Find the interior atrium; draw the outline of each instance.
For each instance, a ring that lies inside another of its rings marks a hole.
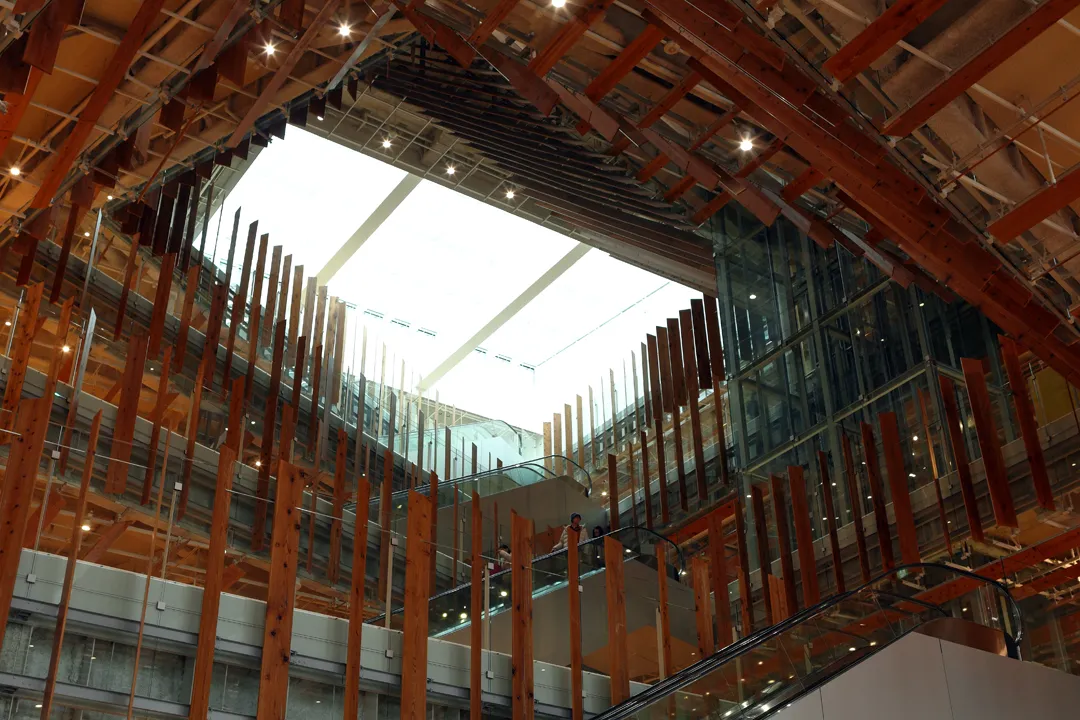
[[[1080,0],[0,0],[0,720],[129,718],[634,720],[1075,717],[1080,701],[1080,166]]]

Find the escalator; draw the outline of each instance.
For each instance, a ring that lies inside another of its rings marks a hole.
[[[659,534],[642,527],[629,527],[581,542],[577,548],[580,580],[605,572],[604,538],[611,538],[619,542],[623,549],[624,562],[636,560],[654,569],[658,569],[657,548],[665,558],[665,569],[672,581],[678,581],[684,572],[684,564],[678,547]],[[469,627],[471,616],[471,583],[466,583],[434,595],[429,599],[429,637],[443,637]],[[533,558],[532,564],[533,600],[567,587],[567,549],[562,549]],[[489,618],[510,610],[511,569],[501,567],[488,558],[494,565],[482,595]],[[399,606],[392,609],[389,627],[399,629],[403,628],[403,607]],[[385,624],[385,614],[372,619],[372,624]]]
[[[858,589],[838,595],[750,635],[646,688],[635,696],[594,716],[592,720],[695,720],[714,717],[723,720],[748,720],[768,717],[910,633],[918,632],[1016,658],[1023,630],[1020,611],[1006,588],[1002,584],[950,566],[926,563],[902,566],[883,574]]]

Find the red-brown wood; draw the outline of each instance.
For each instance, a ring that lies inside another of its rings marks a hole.
[[[867,68],[945,4],[945,0],[898,0],[886,10],[824,63],[824,67],[841,83],[845,83]]]
[[[714,653],[714,647],[712,613],[709,595],[709,584],[708,567],[701,556],[696,556],[691,559],[691,576],[694,600],[698,654],[702,657],[708,657]]]
[[[861,423],[860,427],[863,444],[864,458],[871,499],[873,505],[876,530],[882,559],[882,569],[887,572],[895,567],[891,536],[887,513],[883,487],[881,481],[876,442],[872,426],[867,423]]]
[[[763,602],[766,619],[766,625],[773,625],[776,621],[769,589],[771,575],[771,561],[769,551],[767,524],[767,518],[765,512],[763,488],[757,483],[751,485],[751,496],[754,518],[755,532],[759,566],[759,571],[763,593]]]
[[[800,197],[825,179],[823,174],[812,166],[808,166],[803,172],[784,188],[780,195],[789,203],[793,203]]]
[[[652,25],[647,26],[592,80],[585,90],[585,95],[594,102],[598,101],[614,88],[618,83],[625,76],[660,43],[664,36],[664,32]]]
[[[165,356],[162,363],[155,405],[150,419],[153,424],[150,439],[148,453],[148,461],[144,477],[141,498],[141,502],[144,506],[149,503],[153,479],[156,473],[157,453],[160,437],[161,425],[168,402],[168,390],[172,350],[169,346],[165,352]]]
[[[533,677],[534,670],[533,653],[532,562],[533,550],[532,545],[533,527],[531,521],[511,512],[511,562],[512,570],[511,607],[511,625],[512,717],[516,720],[533,720],[535,713]]]
[[[771,498],[776,526],[778,553],[780,557],[783,580],[784,603],[786,610],[785,617],[797,611],[798,605],[789,528],[788,521],[788,509],[782,479],[774,474],[770,479],[771,489]]]
[[[256,505],[252,531],[252,550],[262,549],[265,539],[265,526],[267,515],[267,500],[269,491],[269,477],[273,446],[273,440],[276,429],[278,404],[281,380],[285,330],[285,320],[276,324],[274,339],[273,361],[263,423],[263,433],[260,471],[258,476],[256,488]]]
[[[20,319],[15,328],[15,339],[11,356],[11,364],[6,381],[2,407],[4,411],[0,415],[0,429],[10,429],[22,394],[22,389],[29,362],[33,341],[37,333],[39,312],[43,291],[43,284],[37,283],[27,287],[26,292],[19,315]]]
[[[487,14],[482,20],[478,21],[477,26],[467,40],[469,44],[478,47],[484,44],[491,35],[508,16],[521,0],[500,0]]]
[[[409,491],[406,548],[404,623],[402,648],[401,713],[400,717],[406,720],[425,720],[427,713],[427,702],[428,610],[430,591],[430,556],[433,550],[432,540],[429,536],[431,526],[430,515],[433,511],[432,502],[419,492]]]
[[[1007,374],[1015,408],[1028,460],[1037,500],[1040,506],[1048,510],[1055,510],[1055,504],[1040,440],[1037,422],[1025,379],[1021,367],[1017,345],[1013,338],[1000,334],[998,338]]]
[[[984,538],[977,498],[975,494],[958,407],[954,385],[950,378],[940,374],[939,381],[945,414],[945,423],[960,485],[970,532],[973,539],[983,543]]]
[[[571,720],[583,720],[584,715],[583,706],[583,666],[579,556],[580,531],[568,526],[567,576],[568,598],[571,686]],[[660,572],[664,574],[665,568],[660,565]]]
[[[162,256],[149,330],[148,347],[148,357],[152,360],[160,356],[165,319],[168,313],[176,257],[175,253],[168,253]]]
[[[338,581],[341,554],[342,527],[344,508],[348,493],[346,482],[346,465],[348,445],[346,434],[344,428],[339,428],[335,460],[334,490],[332,516],[330,534],[330,552],[327,579],[332,585]]]
[[[199,364],[196,381],[193,391],[190,411],[186,431],[186,444],[182,471],[183,475],[181,495],[177,517],[179,520],[183,515],[186,508],[187,493],[192,481],[195,448],[200,418],[201,402],[203,391],[203,377],[207,366],[205,362]]]
[[[752,588],[750,578],[750,569],[748,552],[744,505],[741,496],[736,496],[734,512],[735,520],[735,535],[738,564],[737,572],[739,585],[742,632],[743,637],[752,633],[754,628],[753,615]]]
[[[850,439],[846,433],[842,433],[842,444],[845,467],[846,483],[856,540],[857,552],[860,568],[860,577],[863,583],[870,582],[870,572],[869,559],[863,523],[861,495],[858,485],[858,479],[855,468]]]
[[[202,361],[206,367],[203,377],[203,384],[208,390],[213,388],[217,362],[217,356],[226,303],[228,288],[223,284],[215,284],[212,292],[212,296],[206,331]]]
[[[482,675],[481,671],[482,655],[484,610],[483,601],[483,574],[487,563],[482,554],[483,532],[483,518],[479,492],[473,491],[471,501],[471,580],[470,597],[470,719],[475,720],[482,720]],[[571,574],[577,568],[568,568],[568,581],[571,595],[576,595],[572,591],[574,587]],[[437,493],[432,489],[432,502],[437,507]],[[438,513],[432,513],[433,528],[431,537],[437,538],[434,529],[434,517]],[[435,576],[433,558],[431,576]],[[571,644],[573,641],[573,633],[571,629]]]
[[[178,372],[182,370],[185,362],[188,339],[195,297],[198,290],[199,265],[194,265],[187,271],[185,294],[181,312],[180,325],[175,346],[176,367]]]
[[[668,606],[668,565],[666,557],[666,550],[663,543],[656,543],[658,589],[658,605],[660,628],[661,656],[658,660],[663,677],[670,677],[674,672],[670,625],[670,614]]]
[[[791,493],[792,514],[800,566],[800,577],[802,585],[804,606],[809,607],[817,604],[820,599],[820,593],[812,530],[810,524],[810,512],[807,498],[804,474],[802,466],[788,466],[788,476]]]
[[[121,381],[121,393],[114,424],[110,455],[104,491],[111,494],[123,494],[126,490],[132,446],[139,402],[147,344],[147,337],[138,332],[131,339]]]
[[[817,456],[822,495],[824,502],[826,517],[826,524],[829,537],[830,548],[837,594],[843,594],[846,590],[843,569],[843,563],[837,529],[838,518],[835,510],[830,475],[827,455],[822,451],[818,451]]]
[[[343,718],[353,718],[358,716],[360,696],[361,653],[362,649],[362,632],[364,621],[364,593],[365,595],[368,539],[368,518],[370,502],[370,485],[366,477],[360,477],[357,482],[357,491],[355,513],[354,546],[350,585],[348,637],[347,642],[345,684],[343,696]]]
[[[630,698],[629,657],[627,635],[626,602],[626,591],[624,571],[624,546],[608,534],[604,539],[604,554],[606,567],[605,576],[608,628],[608,643],[610,664],[611,702],[613,706]]]
[[[614,0],[591,0],[582,6],[579,12],[561,27],[554,37],[541,49],[529,64],[529,69],[539,76],[545,76],[563,56],[589,29],[596,22],[602,17]]]
[[[721,516],[715,512],[710,514],[708,522],[708,542],[710,575],[716,613],[716,649],[722,649],[733,641],[731,612],[728,587],[729,583],[727,567],[726,546],[724,540]]]
[[[993,417],[993,411],[985,379],[983,359],[961,358],[961,366],[963,371],[982,456],[983,464],[992,505],[997,524],[1006,527],[1019,527],[1013,500],[1009,486],[1007,470],[1001,450],[997,429]]]
[[[619,507],[619,492],[617,468],[617,457],[613,454],[608,454],[607,459],[608,479],[609,524],[612,531],[616,531],[620,528]]]
[[[918,563],[920,559],[916,529],[911,503],[907,471],[905,466],[896,415],[892,412],[879,413],[879,424],[881,431],[883,450],[888,477],[901,554],[901,562],[905,564]]]

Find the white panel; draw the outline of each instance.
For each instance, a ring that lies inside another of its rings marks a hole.
[[[780,712],[775,717],[779,720],[824,720],[824,714],[822,704],[821,690],[816,690],[805,696]]]
[[[941,645],[954,720],[985,720],[993,718],[1038,718],[1042,720],[1080,717],[1080,678],[1035,663],[1024,663],[945,641]]]
[[[951,720],[949,699],[939,641],[933,638],[913,633],[857,665],[825,685],[821,690],[824,715],[829,720],[865,720],[871,711],[874,720],[907,720],[914,717],[923,720]]]

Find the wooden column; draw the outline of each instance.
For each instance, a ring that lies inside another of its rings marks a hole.
[[[285,717],[289,680],[289,667],[291,656],[291,640],[299,548],[300,518],[303,483],[300,468],[281,461],[278,466],[271,544],[271,551],[257,713],[257,720],[280,720]]]
[[[982,454],[983,464],[996,523],[1001,526],[1017,528],[1018,524],[1013,500],[1008,481],[1008,475],[1001,449],[996,426],[993,419],[993,411],[985,379],[985,373],[983,359],[962,358],[961,362],[976,428],[977,435]]]
[[[866,583],[870,581],[870,573],[869,560],[863,523],[861,495],[859,489],[850,440],[846,433],[842,433],[842,445],[845,468],[846,482],[851,509],[860,569],[861,582]]]
[[[227,297],[228,289],[225,285],[218,284],[213,287],[212,297],[206,330],[206,336],[204,342],[204,350],[202,360],[206,365],[206,372],[203,379],[204,386],[209,390],[213,387],[217,356]]]
[[[22,394],[22,389],[31,353],[33,341],[38,329],[38,317],[44,287],[43,283],[36,283],[27,287],[20,311],[21,320],[14,328],[15,336],[11,357],[11,364],[5,386],[3,401],[3,413],[0,413],[0,429],[8,429],[12,427],[13,420]],[[0,444],[7,444],[8,440],[4,439]]]
[[[341,552],[342,527],[344,507],[348,494],[346,483],[346,464],[348,448],[348,440],[344,428],[339,428],[335,460],[334,488],[330,534],[330,551],[327,572],[327,578],[331,585],[337,582],[339,575]],[[313,491],[312,498],[316,497]]]
[[[679,319],[685,381],[689,405],[698,496],[699,507],[705,507],[708,503],[708,490],[706,482],[703,439],[698,401],[699,395],[699,374],[695,352],[695,337],[691,310],[680,310]],[[709,363],[705,354],[705,365]]]
[[[555,472],[555,464],[553,456],[552,422],[543,422],[543,440],[544,464],[546,470]],[[467,473],[462,472],[462,476]]]
[[[266,499],[269,493],[269,475],[274,444],[273,439],[276,431],[278,406],[284,350],[285,322],[281,321],[276,324],[275,328],[273,350],[273,359],[270,377],[270,381],[263,418],[263,435],[260,461],[261,465],[256,484],[256,506],[252,529],[252,549],[257,551],[262,548],[265,541],[265,526],[268,510]]]
[[[194,459],[194,454],[198,429],[202,396],[204,387],[202,381],[206,372],[212,367],[204,360],[200,362],[193,391],[186,432],[186,443],[184,459],[182,469],[182,487],[177,516],[177,520],[181,520],[185,513],[188,494],[190,490]],[[244,430],[240,429],[241,437]]]
[[[702,658],[712,655],[714,650],[712,613],[709,600],[709,588],[708,569],[700,555],[691,558],[691,575],[694,598],[698,652]]]
[[[431,501],[419,492],[409,491],[406,544],[406,575],[402,661],[401,710],[400,717],[404,720],[426,720],[428,623],[430,589],[430,558],[433,548],[430,533],[430,515],[433,510]]]
[[[978,542],[985,542],[978,505],[971,476],[969,463],[958,407],[954,385],[951,379],[943,375],[939,375],[939,383],[942,395],[945,418],[944,423],[948,431],[949,443],[952,449],[954,461],[965,507],[966,515],[972,539]]]
[[[567,574],[568,596],[571,685],[571,700],[572,720],[583,720],[583,668],[580,578],[578,545],[580,541],[580,530],[568,528]]]
[[[189,718],[207,718],[209,713],[209,703],[220,602],[222,590],[230,506],[235,464],[237,451],[226,445],[220,449],[210,531],[209,546],[207,553],[206,570],[199,620],[199,631],[193,673],[191,702]]]
[[[654,523],[654,514],[651,496],[651,487],[649,467],[648,439],[646,432],[642,430],[639,436],[641,447],[642,469],[642,484],[644,492],[645,511],[646,519],[646,527],[651,530]]]
[[[755,532],[764,607],[766,618],[766,625],[773,625],[775,621],[770,592],[771,572],[771,560],[769,554],[767,524],[764,503],[764,494],[761,486],[757,483],[751,485],[751,496],[754,518]]]
[[[715,646],[718,650],[732,643],[732,627],[730,603],[728,589],[728,579],[726,549],[723,536],[722,517],[715,511],[710,514],[708,522],[709,563],[716,614],[716,626],[717,636]]]
[[[841,551],[837,530],[837,518],[835,513],[827,455],[822,451],[818,451],[817,455],[822,493],[825,507],[827,528],[837,593],[841,594],[845,592],[845,584]]]
[[[654,436],[656,448],[656,462],[658,473],[659,492],[661,515],[661,523],[666,524],[670,521],[666,477],[666,467],[664,447],[663,422],[663,413],[668,401],[663,394],[663,388],[659,366],[659,358],[658,339],[652,335],[647,335],[647,344],[649,376],[654,427]]]
[[[556,474],[562,475],[566,473],[566,463],[563,454],[563,449],[562,444],[563,440],[562,417],[559,413],[553,413],[552,420],[553,450],[555,456],[555,462],[554,467]]]
[[[787,504],[784,492],[783,481],[779,476],[773,475],[770,480],[771,486],[771,497],[777,532],[778,553],[780,557],[783,579],[784,598],[786,610],[785,617],[798,611],[798,606],[789,529]]]
[[[923,428],[923,433],[926,443],[931,468],[940,524],[948,556],[952,557],[954,553],[951,541],[951,534],[941,491],[939,470],[928,409],[927,392],[919,387],[917,391],[918,401]]]
[[[629,658],[626,623],[625,588],[623,561],[624,549],[622,544],[609,535],[604,537],[604,554],[606,566],[605,580],[608,626],[608,642],[610,662],[611,704],[614,706],[630,697]]]
[[[98,411],[92,422],[84,464],[78,498],[73,519],[72,536],[67,559],[64,579],[54,632],[49,666],[44,687],[40,720],[48,720],[51,712],[58,672],[75,574],[84,531],[82,529],[92,475],[102,416],[102,412]]]
[[[533,720],[534,714],[532,603],[532,522],[512,512],[511,516],[512,600],[511,614],[512,634],[512,714],[513,720]]]
[[[121,380],[121,389],[113,431],[109,462],[104,490],[110,494],[122,494],[126,490],[132,446],[143,374],[143,369],[147,347],[147,337],[139,332],[133,336],[129,344],[125,367]]]
[[[480,497],[479,492],[473,491],[471,501],[471,573],[470,606],[470,720],[482,720],[482,655],[484,610],[483,587],[483,576],[486,563],[482,555],[483,533],[483,521]]]
[[[390,528],[391,514],[393,467],[393,451],[389,447],[384,451],[383,464],[383,477],[380,490],[379,517],[379,525],[381,529],[378,592],[380,601],[386,598],[389,585],[392,581],[388,576],[390,553],[392,549],[391,541],[392,537]],[[389,613],[391,609],[388,605],[384,612]]]
[[[575,455],[572,451],[573,439],[573,431],[571,405],[564,404],[563,422],[565,435],[564,454],[567,459],[565,463],[566,474],[572,476],[576,474],[571,461]]]
[[[192,265],[187,272],[187,281],[181,313],[179,330],[176,341],[174,354],[176,361],[177,372],[182,371],[186,358],[186,353],[192,313],[194,306],[195,296],[198,290],[199,265]]]
[[[753,612],[752,589],[750,581],[750,571],[746,536],[745,517],[745,510],[741,497],[736,496],[734,513],[735,517],[737,554],[739,563],[738,572],[741,611],[742,637],[746,636],[753,632]]]
[[[916,529],[911,503],[908,477],[905,465],[896,414],[892,412],[879,413],[879,425],[881,430],[883,449],[888,476],[901,553],[901,562],[905,564],[918,563],[920,559]]]
[[[658,583],[658,604],[661,642],[662,646],[662,655],[659,659],[661,666],[661,676],[670,677],[674,672],[671,641],[670,620],[668,605],[668,566],[665,555],[666,551],[663,543],[656,543]]]
[[[366,566],[368,543],[368,518],[370,503],[370,485],[367,477],[360,477],[357,482],[353,555],[350,588],[349,617],[346,662],[345,684],[343,696],[343,718],[350,720],[358,717],[360,694],[362,635],[364,620],[364,591],[366,584]]]
[[[141,498],[141,502],[144,506],[149,503],[153,478],[156,472],[157,454],[162,420],[167,406],[168,390],[172,348],[168,347],[165,351],[155,402],[151,418],[153,424],[150,439],[148,451],[148,461],[144,477]]]
[[[800,565],[800,575],[803,591],[803,599],[805,607],[816,605],[820,599],[820,594],[812,531],[810,523],[810,515],[803,469],[801,466],[788,466],[788,473],[791,495],[792,513]]]
[[[618,495],[619,495],[617,471],[617,457],[613,454],[608,454],[608,490],[609,512],[609,522],[611,531],[616,531],[620,529],[619,506]]]
[[[880,552],[882,556],[882,570],[887,571],[892,570],[895,566],[890,530],[884,497],[883,487],[881,483],[876,443],[872,427],[867,423],[861,423],[860,427],[862,436],[864,456],[873,507]]]
[[[438,498],[439,480],[439,476],[434,469],[430,472],[429,479],[429,497],[432,503],[431,524],[430,536],[437,545],[438,542],[438,518],[439,502]],[[437,569],[437,562],[438,552],[433,552],[431,558],[431,587],[436,589]]]
[[[1040,506],[1048,510],[1055,510],[1055,504],[1044,457],[1033,407],[1020,364],[1017,344],[1012,338],[1000,334],[998,338],[1008,378],[1014,405],[1028,459],[1037,500]]]

